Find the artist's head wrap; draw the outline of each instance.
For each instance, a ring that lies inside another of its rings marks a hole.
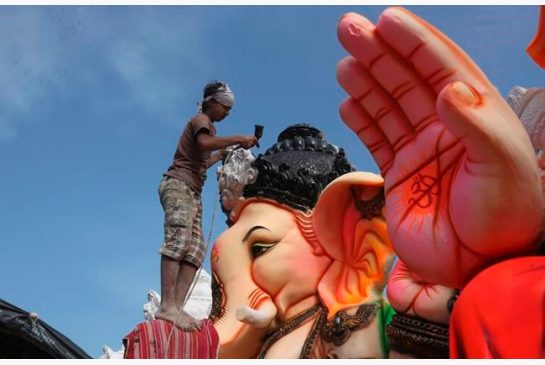
[[[206,85],[203,91],[203,100],[200,104],[199,102],[198,105],[199,112],[202,112],[202,105],[207,102],[213,99],[214,100],[227,107],[232,108],[234,104],[235,100],[234,95],[232,91],[226,83],[219,81],[215,84],[219,86],[215,90],[209,86],[212,86],[209,84]]]

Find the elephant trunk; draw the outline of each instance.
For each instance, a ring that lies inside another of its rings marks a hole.
[[[213,278],[213,308],[211,318],[219,335],[220,343],[219,358],[256,358],[262,345],[261,340],[271,325],[277,313],[277,309],[270,296],[255,286],[248,277],[243,276],[235,280],[229,280],[223,283],[214,273]]]

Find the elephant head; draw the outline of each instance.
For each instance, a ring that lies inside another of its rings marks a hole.
[[[232,168],[227,162],[219,173],[223,207],[228,215],[229,228],[216,239],[211,256],[214,302],[211,317],[220,336],[220,357],[250,358],[255,357],[319,357],[336,356],[335,350],[357,326],[366,328],[364,357],[383,357],[385,351],[381,328],[382,292],[393,253],[382,212],[383,198],[382,177],[369,173],[355,172],[342,150],[324,140],[320,131],[308,125],[296,125],[286,129],[279,135],[278,142],[255,160],[242,150],[235,151],[247,165],[246,169]]]

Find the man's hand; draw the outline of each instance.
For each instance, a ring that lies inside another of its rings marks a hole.
[[[233,146],[239,145],[246,149],[250,148],[257,144],[257,139],[255,136],[247,135],[235,135],[223,137],[219,136],[211,136],[206,133],[199,133],[196,138],[200,149],[203,151],[214,151]]]
[[[256,145],[257,145],[258,141],[256,137],[251,135],[242,135],[241,137],[240,135],[240,140],[239,142],[240,146],[244,148],[244,149],[248,149]]]
[[[226,158],[229,154],[230,150],[227,148],[223,148],[217,151],[220,155],[222,160]]]
[[[459,289],[478,271],[499,257],[533,250],[536,237],[541,228],[544,205],[537,170],[537,161],[528,136],[519,120],[476,64],[455,44],[438,30],[404,9],[388,8],[381,16],[376,26],[360,15],[349,13],[339,21],[338,34],[341,43],[352,56],[340,61],[337,68],[338,81],[350,96],[340,107],[341,116],[347,125],[356,133],[372,154],[385,179],[386,199],[386,216],[389,232],[396,251],[405,264],[425,281]]]

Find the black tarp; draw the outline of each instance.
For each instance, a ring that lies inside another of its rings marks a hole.
[[[86,359],[91,357],[69,339],[43,321],[37,318],[31,318],[30,313],[23,310],[1,299],[0,300],[0,358],[5,359],[19,359],[23,358],[34,359]]]

